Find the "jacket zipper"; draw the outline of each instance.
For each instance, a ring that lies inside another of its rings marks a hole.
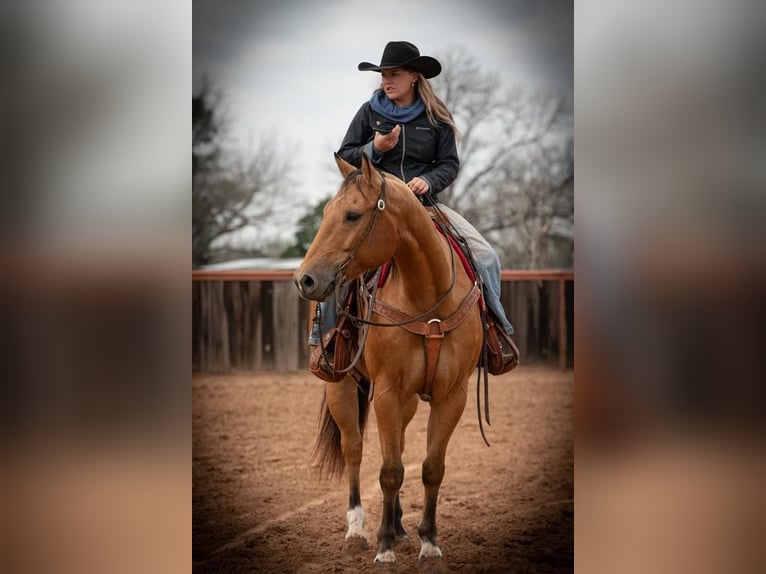
[[[406,149],[406,142],[405,127],[403,123],[401,132],[402,136],[402,149],[400,166],[401,178],[406,184],[404,169],[404,161]]]

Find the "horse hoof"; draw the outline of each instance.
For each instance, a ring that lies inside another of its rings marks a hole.
[[[369,548],[369,544],[367,539],[362,536],[355,535],[345,539],[344,546],[346,551],[352,553],[359,553],[367,551]]]
[[[425,565],[429,563],[436,564],[440,564],[441,562],[442,553],[438,545],[425,541],[423,541],[419,555],[419,565]],[[439,570],[431,570],[427,569],[423,572],[442,572]]]

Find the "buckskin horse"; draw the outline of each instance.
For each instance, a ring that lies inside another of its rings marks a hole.
[[[303,261],[293,276],[301,297],[320,302],[346,282],[391,261],[388,279],[378,290],[358,370],[363,376],[326,383],[322,422],[317,442],[318,459],[338,474],[347,471],[349,487],[348,529],[346,539],[365,547],[364,512],[361,506],[359,474],[363,447],[363,434],[371,383],[382,456],[379,479],[383,495],[382,521],[377,535],[379,546],[374,562],[384,567],[396,569],[395,537],[405,535],[399,493],[405,475],[402,460],[406,428],[416,412],[420,397],[430,405],[427,433],[427,453],[421,469],[424,488],[423,514],[417,530],[421,541],[419,562],[428,560],[438,567],[442,553],[437,541],[436,513],[438,492],[445,474],[445,455],[448,443],[465,408],[469,377],[477,365],[483,342],[483,330],[478,302],[478,287],[458,262],[446,238],[436,228],[428,212],[400,179],[378,171],[364,154],[360,170],[336,155],[336,161],[344,180],[335,196],[326,205],[321,225]]]

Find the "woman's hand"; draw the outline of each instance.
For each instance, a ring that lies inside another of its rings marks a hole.
[[[391,150],[397,145],[400,133],[401,133],[401,125],[396,125],[387,135],[380,132],[375,132],[374,136],[373,145],[379,152],[384,153]]]
[[[417,195],[421,195],[426,194],[429,190],[429,184],[423,179],[419,177],[413,177],[407,184],[410,189]]]

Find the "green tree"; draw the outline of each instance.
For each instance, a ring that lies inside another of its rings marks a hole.
[[[289,247],[282,253],[282,257],[303,257],[308,249],[315,236],[323,217],[323,211],[325,206],[331,197],[329,196],[314,205],[309,211],[298,220],[298,227],[295,236],[295,243]]]

